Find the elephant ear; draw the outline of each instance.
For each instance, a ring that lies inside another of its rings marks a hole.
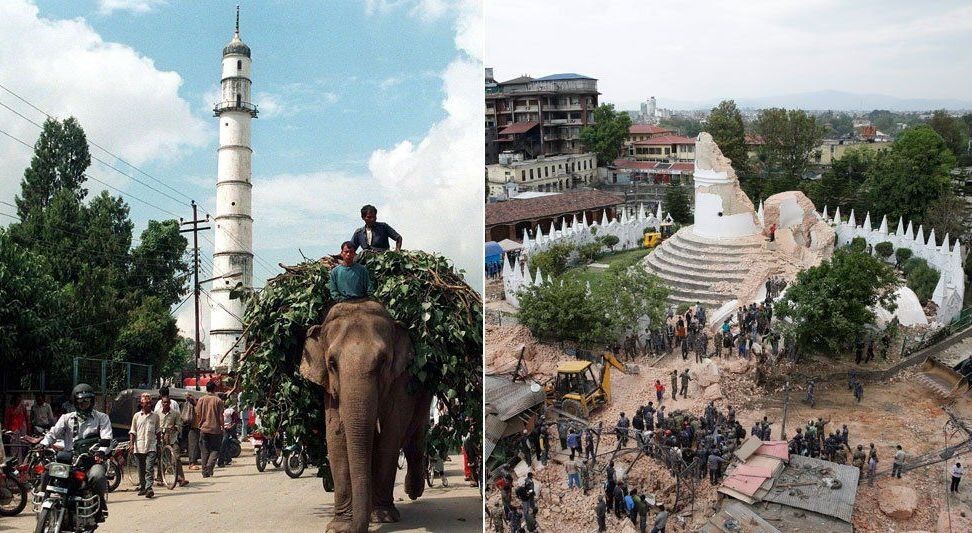
[[[395,379],[407,371],[408,365],[411,363],[414,353],[413,345],[408,332],[402,325],[395,324],[393,333],[394,337],[392,346],[393,352],[388,369],[391,378]]]
[[[305,339],[302,357],[299,370],[302,376],[312,382],[322,386],[326,389],[328,388],[328,373],[326,363],[326,340],[324,337],[322,325],[315,325],[308,330]]]

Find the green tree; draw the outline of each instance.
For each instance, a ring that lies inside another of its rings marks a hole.
[[[543,251],[533,254],[529,260],[529,267],[534,277],[537,269],[539,269],[543,275],[551,275],[558,277],[566,270],[568,258],[574,250],[574,246],[568,243],[555,243]]]
[[[179,232],[179,222],[174,220],[162,221],[150,220],[146,229],[142,232],[139,245],[132,250],[132,267],[130,279],[130,285],[143,294],[156,296],[165,304],[171,306],[178,302],[181,297],[187,293],[190,270],[186,257],[188,242]]]
[[[599,238],[592,242],[583,244],[578,247],[579,254],[582,260],[587,263],[591,263],[597,259],[600,253],[603,248],[603,244]]]
[[[64,300],[60,286],[55,282],[43,257],[17,244],[7,231],[0,229],[0,303],[0,352],[2,356],[2,372],[12,380],[30,375],[40,369],[60,369],[65,372],[69,364],[64,350],[69,347],[61,340],[66,325],[65,317],[62,307]]]
[[[594,123],[585,127],[581,130],[580,137],[587,150],[594,152],[597,157],[599,166],[605,166],[611,163],[620,155],[622,147],[629,134],[631,123],[629,113],[616,111],[613,104],[602,104],[594,110]]]
[[[601,238],[602,245],[607,246],[613,253],[614,247],[621,241],[618,237],[614,235],[606,235]]]
[[[593,285],[589,294],[585,284],[573,278],[568,278],[556,283],[530,286],[519,294],[520,311],[517,319],[539,337],[578,341],[587,345],[612,343],[646,316],[654,324],[663,319],[668,290],[659,279],[636,267],[611,267],[606,271],[600,283]]]
[[[29,224],[34,215],[48,207],[58,191],[65,190],[70,191],[79,203],[88,193],[82,186],[86,179],[84,173],[89,166],[91,161],[85,134],[76,119],[70,117],[62,122],[55,119],[46,119],[41,133],[34,146],[34,155],[21,183],[21,194],[15,198],[19,217],[25,224]]]
[[[685,191],[681,186],[671,185],[666,188],[663,206],[664,210],[669,214],[676,223],[682,224],[691,223],[693,219],[689,204],[689,199]]]
[[[861,148],[848,150],[842,158],[833,161],[829,168],[825,170],[820,180],[814,183],[810,190],[809,196],[819,210],[824,206],[830,206],[832,210],[839,206],[848,211],[853,208],[866,212],[868,207],[863,204],[861,187],[873,170],[875,155],[875,151]]]
[[[878,255],[883,258],[886,259],[892,256],[894,252],[894,248],[893,243],[886,241],[875,244],[874,248]]]
[[[763,198],[779,192],[798,189],[804,173],[812,167],[815,152],[820,145],[825,130],[813,116],[802,110],[788,110],[780,108],[772,108],[761,111],[754,123],[754,129],[762,138],[764,143],[759,150],[763,155],[766,179],[760,192]]]
[[[965,243],[972,242],[972,205],[964,198],[958,195],[953,190],[948,190],[942,196],[930,203],[923,218],[926,227],[933,228],[938,236],[943,237],[947,234],[953,239],[958,239]],[[954,244],[950,241],[949,245]]]
[[[842,112],[827,111],[816,116],[817,121],[827,128],[827,133],[828,137],[840,137],[854,134],[853,119],[849,114]]]
[[[819,265],[800,272],[795,283],[789,287],[783,298],[773,306],[778,318],[792,320],[791,329],[798,346],[802,350],[835,355],[844,347],[851,345],[875,320],[874,306],[879,305],[893,311],[893,293],[897,284],[897,279],[892,269],[880,260],[868,254],[842,248],[835,251],[833,256]]]
[[[751,173],[745,136],[745,130],[742,115],[733,100],[725,100],[712,109],[707,119],[706,131],[711,134],[722,153],[731,160],[732,166],[741,182],[745,182],[751,178]]]
[[[890,221],[901,217],[917,225],[923,223],[926,212],[930,205],[943,196],[949,190],[951,182],[948,172],[954,164],[955,158],[941,137],[928,125],[920,125],[905,131],[894,143],[891,148],[877,153],[869,176],[864,185],[866,200],[872,215],[878,219],[886,215]]]
[[[170,356],[180,340],[175,318],[170,315],[168,306],[163,303],[160,298],[150,296],[143,299],[137,307],[131,311],[123,328],[119,331],[114,347],[117,360],[153,365],[160,376],[168,375],[184,364],[185,360],[169,361]]]
[[[937,133],[941,136],[949,150],[956,156],[960,156],[968,151],[968,142],[969,136],[967,131],[967,127],[961,118],[954,118],[944,110],[937,110],[933,115],[928,122],[928,125]]]
[[[677,134],[689,137],[695,137],[704,130],[702,123],[696,119],[688,117],[673,116],[661,122],[659,125],[674,130]]]

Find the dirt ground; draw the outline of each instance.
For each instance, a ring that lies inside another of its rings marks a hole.
[[[320,479],[314,476],[316,468],[308,469],[299,479],[290,479],[282,469],[274,469],[272,465],[263,473],[258,472],[249,445],[244,445],[243,455],[230,466],[217,470],[214,478],[202,479],[199,471],[187,471],[188,486],[171,490],[156,486],[154,500],[136,496],[134,489],[124,479],[118,490],[109,495],[110,519],[98,529],[98,533],[155,533],[165,531],[262,531],[321,532],[332,517],[332,493],[324,493]],[[396,531],[425,532],[451,531],[477,533],[482,530],[482,511],[478,489],[463,481],[462,464],[460,455],[445,463],[450,486],[444,489],[438,480],[419,500],[409,501],[401,485],[405,470],[401,470],[396,481],[395,499],[403,520],[395,524],[372,525],[371,531],[383,533]],[[35,516],[29,508],[18,516],[0,518],[0,532],[34,532]]]
[[[882,383],[866,383],[863,402],[857,404],[844,379],[817,384],[815,409],[804,402],[805,392],[802,383],[791,385],[787,413],[787,433],[791,438],[797,426],[805,426],[808,419],[820,417],[830,421],[826,428],[828,432],[848,426],[851,446],[875,444],[879,456],[878,478],[872,487],[863,479],[858,491],[853,520],[856,531],[869,532],[904,531],[937,531],[940,515],[947,506],[972,516],[972,488],[962,486],[958,497],[947,497],[946,465],[951,466],[955,461],[940,463],[908,472],[899,480],[880,474],[890,470],[896,445],[900,444],[910,457],[937,451],[945,446],[944,426],[948,418],[942,408],[943,401],[914,379],[914,370],[907,370]],[[682,409],[701,415],[706,404],[698,387],[690,383],[687,398],[671,399],[670,374],[672,369],[696,371],[701,367],[690,352],[688,361],[682,361],[681,355],[667,355],[654,366],[649,366],[650,360],[632,361],[639,365],[639,374],[624,375],[612,369],[612,402],[592,415],[591,424],[613,425],[622,411],[630,417],[638,406],[655,400],[654,381],[659,379],[666,387],[666,411]],[[715,361],[720,366],[723,397],[715,403],[722,410],[733,404],[741,424],[747,430],[765,415],[772,424],[772,438],[779,439],[783,418],[783,375],[793,375],[794,368],[781,367],[772,372],[770,385],[766,389],[754,386],[752,374],[740,360],[733,357]],[[593,510],[599,489],[584,498],[577,489],[567,491],[564,468],[556,455],[547,467],[534,475],[549,489],[541,498],[538,519],[542,530],[588,529],[595,527]],[[527,362],[527,367],[537,380],[552,375],[562,354],[557,346],[537,345],[522,326],[489,326],[487,330],[487,369],[510,368],[521,344],[532,346],[533,360]],[[917,510],[910,519],[898,522],[877,509],[881,488],[904,484],[915,489],[919,497]],[[715,489],[704,482],[698,490],[694,516],[687,512],[675,518],[674,531],[694,531],[701,527],[716,501]],[[633,486],[651,493],[667,487],[671,476],[664,468],[650,460],[641,459],[632,474]],[[952,411],[961,417],[972,417],[972,403],[965,399],[951,404]],[[614,436],[607,436],[599,451],[615,447]],[[812,373],[814,362],[795,370]],[[630,459],[620,458],[615,464],[625,468]],[[950,443],[954,444],[961,435],[950,434]],[[553,447],[559,449],[555,437]]]

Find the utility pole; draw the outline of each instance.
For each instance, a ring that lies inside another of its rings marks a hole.
[[[179,233],[184,233],[193,232],[193,238],[194,259],[193,264],[193,281],[194,301],[195,309],[194,314],[195,320],[195,336],[194,359],[196,390],[199,390],[199,384],[200,338],[199,299],[200,288],[199,279],[199,257],[198,234],[199,231],[211,229],[211,227],[200,227],[199,224],[209,222],[209,215],[203,220],[198,219],[196,202],[193,200],[191,204],[193,211],[193,216],[191,221],[184,221],[180,219],[181,225],[188,226],[192,225],[191,229],[181,229]]]

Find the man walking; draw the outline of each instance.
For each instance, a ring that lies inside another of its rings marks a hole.
[[[661,504],[659,513],[656,517],[651,533],[665,533],[667,522],[669,515],[668,511],[666,511],[665,506]]]
[[[680,375],[681,381],[681,388],[680,393],[682,394],[683,398],[687,398],[687,390],[688,384],[691,379],[689,375],[689,369],[685,369],[681,376]]]
[[[198,470],[200,457],[200,438],[199,421],[196,415],[196,398],[191,393],[187,393],[185,406],[183,407],[181,415],[183,422],[183,426],[188,428],[188,445],[189,461],[188,470]]]
[[[677,399],[677,395],[678,387],[677,383],[678,381],[678,373],[677,369],[673,369],[670,379],[671,379],[671,389],[672,397],[673,401]]]
[[[598,527],[598,533],[605,532],[607,531],[606,524],[606,518],[607,506],[605,500],[603,496],[598,496],[598,502],[595,508],[595,514]]]
[[[581,487],[578,467],[574,459],[565,462],[565,467],[567,475],[568,489],[572,489],[576,486]]]
[[[222,467],[230,465],[232,462],[229,452],[230,443],[235,435],[240,419],[237,409],[232,405],[227,405],[224,409],[222,416],[223,437],[221,441],[217,466]]]
[[[894,456],[892,471],[892,477],[901,478],[902,468],[904,463],[905,455],[901,445],[897,445],[897,450]]]
[[[964,470],[961,465],[958,461],[952,469],[951,474],[952,478],[951,479],[950,492],[954,492],[957,493],[959,489],[959,484],[961,479],[964,474]]]
[[[167,445],[171,445],[176,450],[175,457],[175,466],[177,483],[182,487],[188,484],[185,478],[179,452],[178,437],[181,431],[182,423],[182,419],[180,413],[172,408],[173,402],[169,396],[162,397],[161,411],[156,413],[160,418],[160,430],[162,434],[162,442]]]
[[[216,394],[216,385],[215,381],[209,381],[206,386],[207,394],[197,401],[196,408],[198,415],[201,438],[202,452],[201,456],[203,477],[207,478],[212,476],[217,462],[223,435],[223,413],[225,409],[225,404]]]
[[[141,393],[140,398],[140,410],[133,415],[129,436],[133,452],[137,458],[139,479],[139,489],[137,494],[150,499],[154,497],[153,485],[155,476],[155,465],[157,454],[157,440],[160,429],[159,415],[152,410],[151,396],[147,393]]]

